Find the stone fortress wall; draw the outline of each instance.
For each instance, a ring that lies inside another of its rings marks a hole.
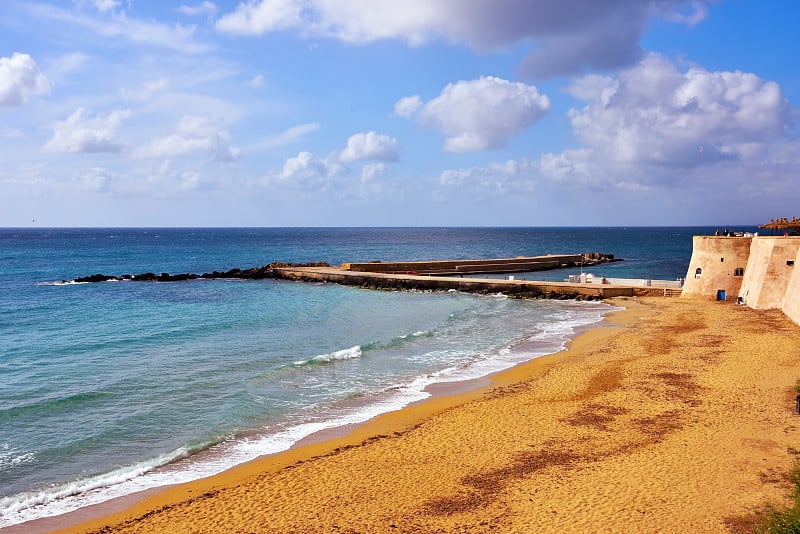
[[[740,236],[694,236],[693,241],[693,251],[682,295],[703,297],[711,299],[739,302],[756,309],[780,309],[796,323],[800,325],[800,272],[794,266],[800,263],[800,237]]]

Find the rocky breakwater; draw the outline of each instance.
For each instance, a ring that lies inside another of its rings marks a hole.
[[[274,278],[274,269],[296,267],[329,267],[327,263],[323,262],[315,263],[299,263],[293,264],[276,262],[260,267],[255,267],[244,269],[235,268],[225,271],[215,271],[201,274],[189,273],[172,274],[164,272],[158,274],[151,272],[136,274],[111,275],[97,274],[76,278],[70,281],[62,280],[62,283],[95,283],[113,281],[158,282],[174,282],[201,279],[235,279],[254,280],[270,278]]]

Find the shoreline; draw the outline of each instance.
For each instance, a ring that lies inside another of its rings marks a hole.
[[[766,503],[787,504],[791,486],[786,475],[800,454],[800,419],[794,412],[794,384],[800,373],[800,328],[780,313],[688,299],[645,299],[625,302],[626,309],[608,314],[604,320],[576,336],[566,350],[532,360],[495,375],[490,386],[455,395],[440,397],[374,418],[343,437],[301,446],[239,466],[214,477],[164,489],[123,511],[67,528],[66,532],[107,531],[146,532],[168,528],[174,532],[235,530],[328,532],[339,528],[361,531],[572,531],[725,531]]]
[[[257,457],[227,468],[221,472],[193,480],[144,489],[85,506],[62,514],[34,519],[21,523],[0,528],[0,532],[11,534],[32,532],[50,532],[79,527],[85,523],[90,523],[111,515],[122,513],[146,500],[172,489],[212,480],[239,469],[246,469],[250,464],[282,455],[310,446],[326,448],[330,442],[346,440],[355,432],[364,431],[362,427],[368,426],[385,416],[416,407],[422,407],[431,401],[439,399],[439,404],[448,404],[450,400],[455,405],[467,402],[473,396],[479,396],[483,390],[493,388],[499,377],[531,362],[552,357],[568,351],[575,339],[587,331],[608,326],[608,317],[626,310],[617,306],[617,309],[609,308],[600,319],[594,322],[575,327],[572,337],[560,350],[515,363],[510,367],[474,378],[469,378],[450,381],[432,382],[423,389],[429,396],[388,412],[381,413],[361,422],[345,423],[315,431],[301,438],[287,449]],[[330,445],[330,450],[335,449],[334,445]]]

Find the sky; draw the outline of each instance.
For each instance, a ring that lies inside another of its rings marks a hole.
[[[800,4],[793,0],[248,0],[241,2],[126,0],[0,1],[0,227],[303,226],[584,226],[751,225],[800,214],[800,38]]]

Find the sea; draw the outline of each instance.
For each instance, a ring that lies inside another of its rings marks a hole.
[[[313,284],[272,280],[196,280],[163,283],[126,281],[82,284],[69,281],[90,274],[197,273],[262,266],[271,262],[344,262],[484,258],[584,252],[606,252],[624,260],[590,268],[595,276],[673,280],[685,277],[695,234],[712,234],[715,228],[606,228],[0,228],[0,527],[64,513],[142,490],[206,477],[260,456],[282,451],[316,432],[359,422],[428,398],[430,385],[480,378],[543,355],[561,351],[578,330],[599,321],[614,308],[599,302],[509,299],[502,295],[474,295],[455,292],[397,292],[364,290],[324,283]],[[563,280],[578,268],[515,275],[527,279]]]

